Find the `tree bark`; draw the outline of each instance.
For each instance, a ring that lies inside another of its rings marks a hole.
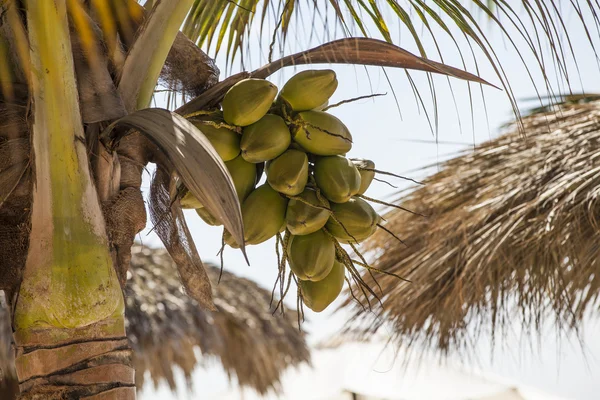
[[[43,399],[56,400],[87,399],[91,400],[110,399],[135,399],[135,371],[131,364],[131,354],[123,327],[121,337],[106,335],[106,324],[99,323],[84,328],[72,329],[64,333],[68,340],[48,348],[48,343],[53,341],[54,332],[37,332],[28,342],[29,346],[18,345],[15,365],[20,384],[20,399]]]

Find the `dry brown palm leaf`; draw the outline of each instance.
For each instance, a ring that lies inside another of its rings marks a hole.
[[[229,77],[178,109],[177,112],[184,115],[209,107],[217,105],[230,87],[242,80],[250,77],[254,78],[265,79],[282,68],[289,66],[312,64],[353,64],[402,68],[409,70],[417,70],[444,75],[495,87],[478,76],[456,68],[417,56],[397,46],[380,40],[367,38],[347,38],[329,42],[311,49],[290,55],[269,63],[253,72],[243,72]]]
[[[383,314],[376,317],[356,307],[348,298],[345,306],[351,308],[358,323],[348,328],[368,334],[387,321],[391,322],[395,335],[402,340],[419,340],[443,350],[468,349],[482,329],[496,331],[510,328],[517,321],[528,329],[537,330],[546,320],[558,322],[561,328],[576,329],[586,313],[597,310],[600,291],[600,244],[598,210],[600,186],[600,101],[578,104],[564,104],[558,112],[534,114],[523,119],[525,134],[524,138],[516,129],[443,164],[441,171],[426,179],[423,186],[399,198],[395,204],[425,214],[427,218],[395,209],[386,215],[385,227],[406,241],[406,247],[384,232],[379,232],[366,242],[364,249],[373,253],[374,266],[410,279],[412,283],[401,282],[388,276],[381,276],[377,279],[385,294]]]
[[[127,302],[126,316],[128,337],[134,352],[133,363],[136,370],[136,384],[140,389],[144,383],[144,375],[148,372],[155,385],[164,379],[173,391],[176,387],[174,376],[175,367],[181,368],[189,384],[194,369],[214,357],[220,362],[230,378],[234,378],[242,386],[251,387],[261,393],[278,388],[280,376],[286,368],[309,361],[309,353],[303,334],[298,330],[293,313],[272,315],[269,311],[270,292],[259,287],[253,282],[223,271],[220,284],[216,285],[220,270],[215,266],[208,266],[208,273],[213,284],[213,294],[217,310],[213,312],[204,310],[199,304],[185,295],[181,290],[174,264],[166,250],[150,248],[135,244],[132,249],[131,274],[126,286]],[[0,309],[0,367],[6,379],[0,386],[0,397],[7,395],[8,389],[16,378],[13,364],[14,360],[10,345],[12,338],[7,308],[3,305]],[[203,356],[197,360],[194,350],[197,346]]]

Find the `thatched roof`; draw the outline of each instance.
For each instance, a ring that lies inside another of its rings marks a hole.
[[[575,328],[587,311],[597,309],[600,283],[600,101],[586,104],[566,105],[555,113],[535,114],[523,119],[523,132],[516,129],[444,163],[439,172],[426,179],[423,185],[408,193],[401,193],[395,204],[428,216],[424,217],[397,210],[385,214],[386,226],[406,242],[406,247],[381,230],[364,245],[372,253],[374,266],[410,279],[412,283],[401,282],[390,276],[378,275],[377,279],[385,294],[383,318],[379,319],[350,301],[346,305],[354,310],[362,333],[371,332],[387,320],[393,324],[393,331],[400,339],[421,341],[444,350],[470,348],[481,329],[486,331],[510,328],[513,321],[535,330],[546,319],[550,322],[557,320],[562,328]]]
[[[219,285],[217,283],[220,269],[212,265],[207,268],[213,287],[213,295],[218,312],[211,312],[200,308],[196,302],[182,292],[175,266],[166,250],[134,245],[132,250],[131,273],[126,289],[126,302],[127,331],[134,353],[134,365],[136,369],[136,382],[141,388],[145,372],[149,371],[152,380],[157,383],[163,378],[173,390],[176,384],[173,375],[175,365],[181,367],[189,382],[191,373],[197,364],[216,358],[230,376],[236,379],[240,385],[251,387],[262,393],[272,388],[277,389],[281,373],[288,367],[309,360],[309,352],[303,335],[299,330],[294,312],[272,315],[269,309],[271,293],[259,287],[253,282],[224,271]],[[0,307],[0,368],[8,378],[15,378],[9,346],[11,335],[6,307]],[[197,345],[203,357],[199,361],[193,352]]]

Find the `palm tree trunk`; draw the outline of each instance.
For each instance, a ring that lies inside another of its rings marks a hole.
[[[13,329],[16,346],[16,367],[22,399],[135,399],[134,370],[131,365],[131,355],[125,334],[123,296],[107,240],[105,223],[90,171],[80,110],[67,19],[67,0],[47,1],[28,1],[27,18],[32,70],[31,83],[33,104],[32,149],[34,160],[34,182],[30,240],[22,283],[12,302]]]
[[[68,332],[62,332],[71,337],[66,341],[51,348],[41,347],[54,340],[53,332],[38,332],[39,347],[30,342],[30,346],[18,346],[16,369],[19,379],[20,399],[87,399],[91,400],[110,399],[135,399],[134,370],[131,364],[131,355],[126,338],[108,338],[104,331],[105,325],[97,324],[81,330],[72,329]],[[78,334],[82,337],[81,342],[76,339]]]

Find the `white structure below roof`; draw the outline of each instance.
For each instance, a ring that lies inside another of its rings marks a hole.
[[[337,348],[312,351],[313,367],[305,365],[296,370],[292,369],[285,373],[282,380],[283,392],[278,396],[272,395],[262,398],[269,400],[279,399],[292,400],[566,400],[506,380],[481,374],[477,371],[449,364],[442,364],[426,357],[417,360],[414,353],[407,363],[401,352],[389,345],[378,343],[347,343]],[[262,399],[255,392],[234,390],[212,398],[210,400],[249,400]]]

